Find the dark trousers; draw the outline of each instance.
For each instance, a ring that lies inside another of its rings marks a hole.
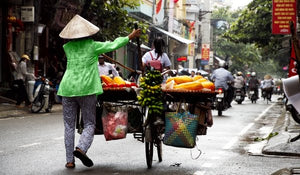
[[[28,98],[28,95],[26,89],[25,84],[23,80],[19,79],[20,80],[16,80],[15,79],[14,84],[17,85],[16,91],[17,97],[17,101],[16,105],[20,105],[24,100],[26,105],[30,105],[31,103]]]
[[[234,88],[231,86],[230,85],[226,91],[227,92],[226,96],[226,99],[228,103],[229,106],[233,100],[234,96]]]

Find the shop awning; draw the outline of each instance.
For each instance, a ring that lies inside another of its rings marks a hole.
[[[189,44],[194,43],[194,41],[186,39],[182,37],[178,36],[174,34],[164,30],[157,27],[153,27],[156,29],[162,33],[163,33],[176,40],[180,42],[185,44]]]

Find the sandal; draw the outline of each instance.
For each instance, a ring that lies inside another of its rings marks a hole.
[[[75,168],[75,163],[73,162],[68,162],[70,163],[66,163],[65,167],[69,169],[71,169]]]
[[[76,149],[73,153],[74,156],[80,159],[85,166],[89,167],[93,166],[93,162],[92,161],[83,151],[78,148],[76,148]]]

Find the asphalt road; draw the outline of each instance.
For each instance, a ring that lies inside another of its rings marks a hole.
[[[260,175],[267,175],[279,169],[298,165],[300,160],[296,157],[268,156],[262,154],[261,150],[267,141],[254,142],[254,138],[264,138],[268,136],[280,115],[282,108],[276,101],[277,97],[273,96],[273,102],[268,104],[261,99],[254,105],[247,99],[240,105],[234,102],[233,107],[224,112],[222,116],[217,116],[217,112],[213,110],[214,118],[214,123],[213,127],[209,128],[206,136],[198,136],[197,144],[197,148],[191,149],[177,148],[163,145],[163,161],[159,164],[155,153],[154,160],[152,169],[147,169],[145,157],[144,143],[138,141],[129,133],[126,139],[105,142],[103,135],[96,135],[88,154],[94,162],[94,166],[91,168],[84,167],[78,159],[76,162],[76,168],[73,170],[69,170],[64,167],[65,163],[65,154],[64,147],[62,113],[57,113],[43,114],[43,113],[21,117],[0,119],[0,174],[10,175],[29,174],[111,174],[115,175],[122,174],[159,174],[186,175],[190,174],[201,175],[221,175],[230,174],[247,175],[251,174]],[[201,153],[198,159],[192,159]],[[77,140],[80,134],[76,134]]]

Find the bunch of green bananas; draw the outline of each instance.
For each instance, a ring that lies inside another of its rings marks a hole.
[[[163,78],[159,70],[149,70],[145,76],[140,78],[140,86],[142,89],[139,96],[137,98],[140,105],[144,107],[146,106],[149,108],[148,115],[153,116],[162,114],[163,110],[162,92],[161,85]]]

